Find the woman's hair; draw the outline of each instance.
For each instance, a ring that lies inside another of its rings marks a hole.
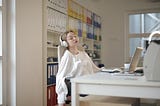
[[[69,30],[65,32],[61,37],[62,41],[67,41],[66,38],[67,38],[67,34],[71,32],[74,33],[76,33],[72,30]]]
[[[64,41],[68,42],[67,41],[67,39],[66,41],[67,37],[67,34],[71,32],[75,34],[76,34],[75,31],[71,30],[66,31],[61,37],[61,40]],[[79,44],[78,48],[80,51],[84,51],[84,48],[80,45]],[[67,48],[68,50],[68,47]]]

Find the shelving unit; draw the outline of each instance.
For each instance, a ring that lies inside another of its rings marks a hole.
[[[45,3],[44,10],[44,26],[46,26],[45,34],[43,35],[47,36],[45,38],[44,36],[46,45],[44,50],[46,50],[45,55],[46,61],[44,65],[46,66],[44,66],[46,69],[46,76],[47,76],[46,80],[46,84],[47,88],[45,92],[47,92],[46,96],[47,96],[46,101],[47,106],[53,106],[57,104],[57,96],[55,92],[56,80],[56,75],[58,71],[58,45],[60,44],[59,39],[60,35],[64,32],[66,31],[67,13],[67,0],[45,0],[44,3]]]
[[[84,46],[85,50],[89,55],[95,63],[97,65],[101,63],[101,30],[101,17],[97,15],[88,9],[79,4],[73,0],[68,0],[68,20],[67,29],[73,29],[77,34],[80,38],[81,39],[80,44]]]
[[[44,35],[46,36],[44,42],[46,42],[45,46],[44,46],[46,62],[45,61],[44,67],[46,68],[47,84],[47,106],[52,106],[57,104],[57,96],[55,92],[56,72],[57,74],[58,68],[58,48],[57,48],[60,43],[59,40],[60,35],[64,32],[69,29],[71,29],[76,32],[80,39],[80,43],[85,49],[85,50],[97,65],[101,63],[101,33],[100,35],[101,29],[101,21],[100,17],[91,11],[87,9],[73,0],[47,0],[43,3],[45,3],[44,12],[44,21],[45,30]]]

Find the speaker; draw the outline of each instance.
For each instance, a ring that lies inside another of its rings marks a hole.
[[[160,64],[159,66],[160,60],[160,44],[158,44],[155,42],[150,42],[152,41],[152,37],[157,34],[159,34],[160,36],[160,31],[155,31],[151,33],[148,40],[149,45],[146,52],[144,56],[143,67],[144,73],[146,80],[155,81],[160,81],[160,75],[159,77],[160,73]]]
[[[156,81],[160,81],[160,75],[159,77],[160,73],[160,64],[159,66],[160,60],[160,45],[153,42],[151,42],[148,48],[144,57],[143,68],[144,68],[143,71],[144,69],[144,74],[146,78],[146,80]]]
[[[60,45],[66,47],[68,47],[68,43],[67,42],[62,40],[62,38],[63,34],[61,35],[60,36]]]

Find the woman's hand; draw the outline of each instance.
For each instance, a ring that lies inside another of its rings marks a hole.
[[[67,96],[67,100],[70,101],[71,101],[71,96]]]

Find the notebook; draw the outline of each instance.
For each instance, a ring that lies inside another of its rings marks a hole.
[[[142,47],[137,47],[132,58],[131,59],[130,65],[128,70],[126,70],[121,73],[115,73],[112,75],[126,76],[141,76],[144,74],[142,73],[135,73],[135,72],[137,68],[137,66],[139,62],[140,56],[141,58],[141,53],[143,49]]]
[[[107,69],[102,69],[103,73],[104,71],[109,72],[114,74],[112,75],[135,75],[133,74],[139,75],[139,73],[134,73],[136,70],[139,60],[141,56],[141,53],[143,49],[142,47],[137,47],[132,58],[131,59],[130,65],[127,71],[126,69],[125,71],[119,68]]]
[[[139,62],[139,58],[140,59],[143,48],[141,47],[137,47],[132,58],[130,63],[129,72],[132,73],[135,71]]]

